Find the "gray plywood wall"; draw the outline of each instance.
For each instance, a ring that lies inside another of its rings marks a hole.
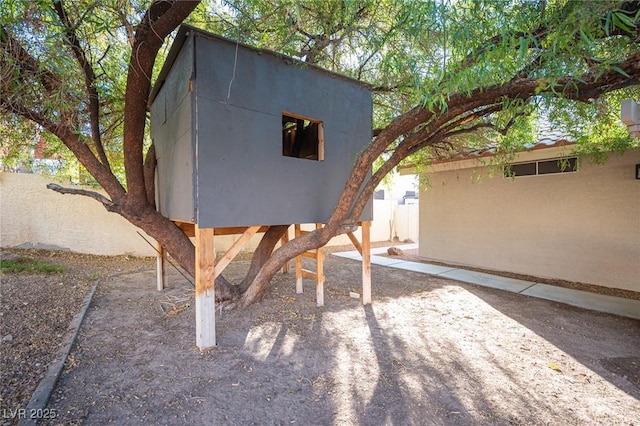
[[[193,223],[195,219],[195,188],[194,184],[195,168],[194,136],[195,120],[192,113],[194,100],[189,87],[193,72],[193,43],[187,41],[182,47],[163,81],[164,83],[153,99],[151,107],[151,136],[156,148],[157,165],[156,178],[156,201],[160,212],[171,219]]]
[[[324,222],[328,219],[345,184],[357,154],[371,141],[371,93],[363,84],[267,52],[255,50],[184,26],[176,40],[179,45],[170,57],[156,89],[152,107],[152,135],[158,147],[158,194],[160,211],[171,218],[198,223],[200,227],[219,227]],[[282,112],[287,112],[321,121],[324,131],[324,161],[319,161],[284,156],[282,145]],[[361,219],[370,220],[373,212],[369,205]],[[185,88],[189,96],[183,97]]]

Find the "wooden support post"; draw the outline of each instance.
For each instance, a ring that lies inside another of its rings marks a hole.
[[[281,245],[282,245],[286,244],[289,240],[289,229],[288,227],[281,239]],[[289,261],[286,262],[282,269],[283,274],[284,273],[288,273],[290,272],[290,268]]]
[[[324,306],[324,282],[325,280],[323,272],[323,265],[324,257],[321,246],[316,249],[316,294],[317,306]],[[322,224],[316,222],[316,229],[322,229]]]
[[[372,300],[371,289],[371,268],[370,245],[370,231],[371,221],[365,221],[361,223],[362,235],[362,287],[362,301],[364,305],[371,304]]]
[[[199,228],[196,224],[195,231],[196,242],[195,251],[195,272],[196,288],[195,305],[196,315],[196,344],[200,350],[210,348],[216,346],[215,325],[215,284],[214,275],[215,263],[214,232],[214,228]]]
[[[296,280],[296,293],[303,293],[303,283],[302,260],[302,256],[298,256],[295,258]],[[294,224],[294,231],[295,239],[301,235],[301,231],[300,224]]]
[[[157,287],[158,291],[162,291],[166,286],[166,252],[160,243],[156,243],[157,253]]]
[[[318,306],[324,306],[324,283],[325,279],[323,271],[324,255],[321,246],[313,251],[308,251],[296,256],[296,293],[303,293],[303,278],[312,278],[316,280],[316,298]],[[303,257],[312,258],[316,263],[316,268],[315,272],[309,270],[303,269],[302,261]],[[295,224],[294,228],[296,238],[312,231],[302,231],[299,224]],[[321,229],[323,225],[317,222],[315,226],[316,230]]]

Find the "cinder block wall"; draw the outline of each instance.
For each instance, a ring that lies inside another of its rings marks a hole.
[[[38,175],[28,174],[0,173],[0,242],[3,247],[27,245],[65,249],[81,253],[105,255],[114,255],[127,254],[141,256],[155,256],[154,249],[136,232],[140,230],[118,215],[106,211],[100,203],[87,197],[75,195],[63,195],[46,188],[46,185],[55,180]],[[144,233],[142,233],[153,245],[156,242]]]
[[[155,245],[155,241],[124,219],[116,214],[108,212],[96,201],[87,197],[75,195],[62,195],[46,188],[46,185],[55,180],[38,175],[28,174],[0,173],[0,247],[28,246],[58,248],[87,254],[110,255],[128,254],[138,256],[155,256],[155,251],[138,233],[142,233],[146,239]],[[389,200],[375,200],[374,213],[375,220],[372,227],[372,241],[386,241],[390,237],[389,224],[393,210]],[[397,206],[396,219],[398,235],[401,241],[407,238],[417,241],[417,227],[418,219],[417,206]],[[216,251],[225,252],[239,236],[222,236],[215,239]],[[338,236],[331,241],[330,245],[351,244],[347,236]],[[262,235],[256,235],[246,246],[246,251],[253,251],[259,242]],[[293,239],[293,228],[290,235]]]

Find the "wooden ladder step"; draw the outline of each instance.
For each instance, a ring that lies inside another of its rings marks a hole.
[[[317,273],[306,269],[303,269],[301,270],[303,278],[317,279],[318,275]]]
[[[318,256],[319,256],[323,255],[321,253],[319,254],[315,252],[309,251],[302,253],[300,256],[316,260]]]

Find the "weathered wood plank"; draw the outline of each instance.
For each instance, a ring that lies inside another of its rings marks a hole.
[[[296,256],[295,260],[296,278],[296,293],[303,293],[303,281],[302,256]],[[301,231],[300,224],[294,224],[294,233],[295,239],[301,235]]]
[[[214,233],[216,236],[231,235],[243,234],[248,228],[246,227],[228,227],[224,228],[215,228]],[[269,226],[258,226],[256,233],[262,233],[266,232],[269,228]]]
[[[363,305],[371,304],[372,300],[371,287],[371,270],[370,239],[370,233],[371,221],[363,221],[361,225],[362,233],[362,281]]]
[[[317,274],[316,272],[305,269],[303,269],[302,268],[301,273],[304,278],[315,279],[317,278]]]
[[[187,222],[174,221],[175,224],[183,230],[188,237],[195,237],[195,224]]]
[[[164,249],[160,243],[156,243],[157,255],[156,261],[157,273],[157,287],[158,291],[162,291],[166,286],[166,279],[167,281],[166,272],[166,253]]]
[[[356,249],[357,249],[360,254],[362,255],[362,246],[355,236],[352,232],[348,232],[347,235]]]
[[[281,238],[281,246],[285,244],[289,241],[289,227]],[[282,271],[284,273],[289,273],[290,269],[290,266],[289,261],[283,266]]]
[[[316,249],[316,296],[317,306],[324,306],[324,283],[325,279],[323,271],[324,258],[324,254],[322,248],[320,247]],[[316,223],[315,228],[317,230],[321,229],[323,225],[320,223]]]
[[[246,229],[240,238],[230,247],[217,264],[214,269],[214,279],[218,277],[228,265],[237,255],[248,242],[253,235],[262,227],[258,226],[253,226]]]
[[[222,228],[214,228],[214,235],[222,236],[227,235],[233,235],[242,234],[246,231],[247,227],[226,227]],[[184,231],[187,236],[191,237],[195,237],[195,224],[188,222],[174,221],[174,223]],[[260,226],[257,233],[263,233],[268,230],[269,226]]]
[[[315,259],[317,258],[317,254],[316,252],[308,251],[299,255],[299,256],[308,258],[316,260]]]
[[[323,271],[324,258],[324,254],[321,249],[318,249],[316,261],[316,296],[317,306],[324,306],[324,283],[325,279]]]
[[[196,344],[200,350],[210,348],[216,346],[215,325],[215,281],[214,277],[215,263],[214,234],[213,228],[200,228],[196,225],[195,230],[196,244],[195,251],[196,263],[195,268],[196,294],[195,299],[196,321]]]
[[[324,131],[324,127],[323,123],[318,123],[318,161],[324,161],[325,157],[325,144]]]

